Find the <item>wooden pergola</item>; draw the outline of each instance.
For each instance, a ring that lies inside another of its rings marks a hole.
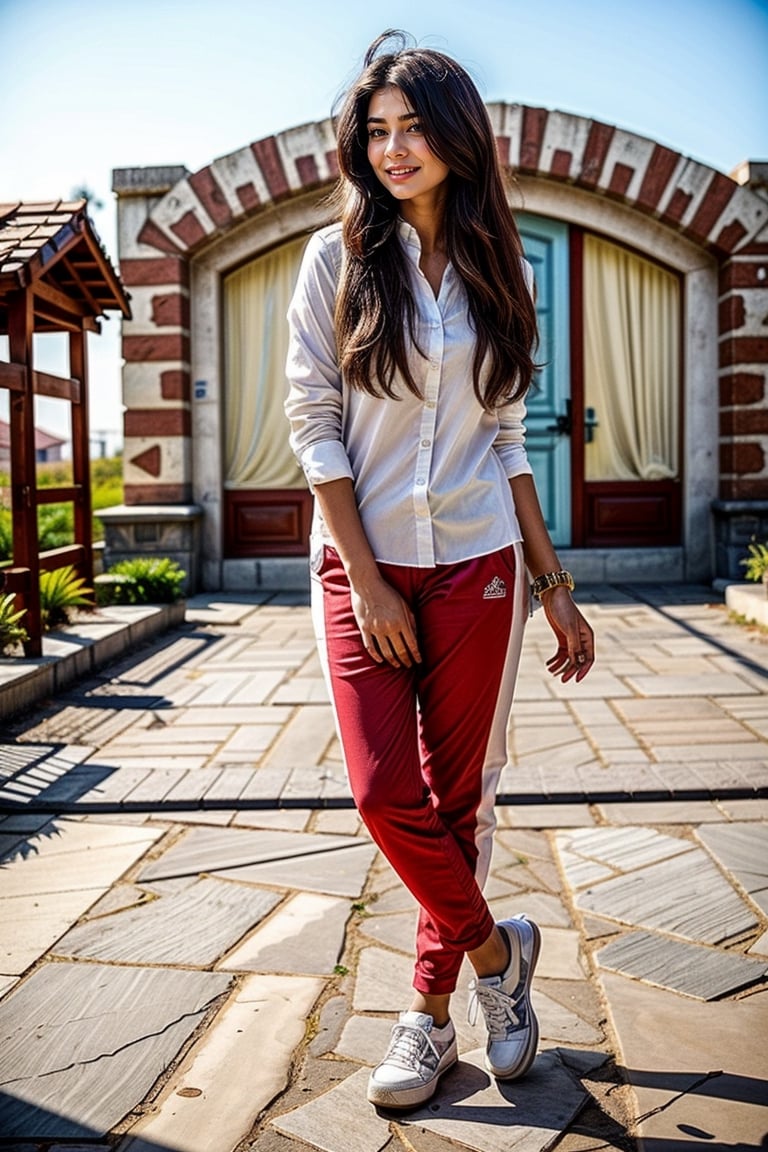
[[[93,566],[89,458],[87,332],[100,332],[99,318],[108,311],[118,311],[130,319],[129,299],[88,217],[86,200],[0,204],[0,335],[8,335],[9,361],[0,361],[0,387],[10,391],[11,459],[11,496],[13,527],[13,565],[0,570],[0,591],[13,592],[26,612],[23,623],[30,637],[24,650],[29,657],[42,654],[42,629],[39,586],[40,572],[72,564],[90,586],[93,580]],[[34,395],[59,398],[71,403],[72,486],[38,489],[36,475]],[[74,505],[74,544],[42,553],[38,552],[37,506],[68,501]],[[54,332],[69,334],[69,376],[65,378],[34,369],[33,334]]]

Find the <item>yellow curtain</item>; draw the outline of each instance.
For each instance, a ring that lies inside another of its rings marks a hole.
[[[301,488],[306,486],[302,473],[288,445],[289,430],[283,407],[285,392],[285,367],[288,339],[286,315],[306,240],[302,239],[287,244],[257,259],[226,277],[224,284],[225,350],[225,488],[230,489]]]
[[[672,479],[678,477],[679,413],[679,284],[676,276],[618,246],[592,236],[584,236],[585,405],[594,409],[598,423],[592,443],[586,445],[585,472],[587,481]]]

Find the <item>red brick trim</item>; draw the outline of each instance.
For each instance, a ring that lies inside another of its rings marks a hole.
[[[636,202],[639,208],[651,212],[656,210],[681,158],[681,154],[660,145],[656,145],[647,166]]]
[[[720,495],[721,499],[740,500],[763,500],[768,499],[768,479],[724,478],[720,486]]]
[[[314,156],[310,155],[296,157],[295,163],[297,172],[302,186],[308,187],[317,184],[320,180],[320,176],[317,162]]]
[[[191,376],[189,372],[181,370],[165,370],[160,375],[160,387],[162,399],[169,401],[178,400],[189,402],[191,395]]]
[[[761,262],[741,260],[741,252],[738,259],[729,261],[721,267],[719,279],[719,291],[722,296],[734,289],[753,288],[760,288],[765,289],[768,285],[768,261]]]
[[[247,183],[237,187],[236,194],[245,212],[248,213],[255,211],[261,204],[257,191],[252,183]]]
[[[743,327],[746,321],[746,311],[743,295],[732,295],[720,302],[718,312],[718,327],[721,335],[730,333]]]
[[[550,166],[550,173],[552,176],[564,179],[569,179],[571,174],[571,167],[573,160],[573,153],[562,149],[554,149]]]
[[[123,259],[120,264],[120,273],[123,283],[129,287],[179,284],[188,287],[189,277],[189,269],[187,261],[183,257],[171,256],[166,257]]]
[[[745,476],[749,474],[762,472],[765,466],[765,454],[761,445],[755,441],[744,442],[726,443],[720,445],[720,472],[727,475]]]
[[[762,408],[736,408],[727,410],[721,413],[720,424],[721,436],[757,436],[768,433],[768,409]]]
[[[189,183],[211,219],[217,227],[224,227],[232,221],[233,215],[225,196],[213,173],[212,168],[208,166],[189,177]]]
[[[614,166],[610,181],[607,189],[608,193],[622,198],[626,197],[627,191],[635,174],[636,169],[617,161]]]
[[[582,160],[581,170],[577,181],[580,185],[590,188],[595,188],[598,184],[608,151],[615,132],[615,128],[597,121],[593,121],[590,126],[589,133]]]
[[[155,224],[153,220],[149,217],[142,226],[137,238],[139,242],[174,255],[178,255],[180,251],[179,247]]]
[[[124,413],[124,437],[178,436],[183,437],[191,436],[191,418],[189,410],[185,408],[163,408],[159,409],[131,409]]]
[[[172,231],[177,235],[187,249],[193,248],[203,240],[207,238],[208,234],[198,218],[193,211],[189,210],[175,223],[170,226]]]
[[[188,295],[175,292],[154,296],[151,300],[151,317],[153,322],[160,327],[165,326],[179,326],[188,329],[190,322],[190,300]]]
[[[727,367],[734,364],[760,364],[768,362],[768,337],[745,337],[727,338],[719,342],[719,367]]]
[[[189,335],[183,333],[167,334],[123,335],[122,349],[125,360],[131,362],[137,362],[171,360],[189,362],[190,358],[190,344]]]
[[[733,180],[719,173],[715,172],[703,199],[692,220],[686,228],[687,233],[702,242],[708,240],[712,229],[735,194],[738,187]]]
[[[143,485],[128,484],[124,485],[124,503],[129,506],[140,506],[156,504],[163,505],[185,504],[191,502],[191,484],[166,484],[148,483]]]
[[[271,136],[250,145],[261,170],[268,188],[273,199],[277,200],[289,194],[290,187],[274,136]]]
[[[546,109],[525,107],[523,110],[519,165],[520,170],[534,172],[538,170],[542,143],[549,113]]]

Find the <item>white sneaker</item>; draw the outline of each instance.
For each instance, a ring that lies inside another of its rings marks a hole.
[[[536,924],[522,915],[496,925],[509,940],[511,957],[509,966],[501,976],[477,978],[471,982],[470,1021],[475,1024],[478,1002],[484,1015],[488,1033],[485,1062],[486,1067],[497,1079],[508,1080],[520,1078],[526,1073],[535,1059],[539,1035],[538,1022],[530,1002],[531,983],[540,948],[540,933]]]
[[[458,1058],[455,1030],[451,1022],[439,1030],[435,1028],[432,1016],[414,1011],[401,1013],[397,1024],[393,1026],[389,1048],[383,1061],[372,1071],[369,1081],[367,1097],[372,1104],[387,1108],[406,1108],[422,1103],[430,1098],[436,1090],[440,1075],[453,1065]]]

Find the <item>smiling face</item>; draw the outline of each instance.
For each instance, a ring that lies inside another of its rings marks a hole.
[[[370,99],[367,121],[368,140],[367,155],[373,171],[379,181],[397,200],[427,208],[437,207],[442,201],[444,193],[443,185],[450,171],[449,167],[433,153],[428,144],[418,117],[399,88],[388,87],[376,91]]]

